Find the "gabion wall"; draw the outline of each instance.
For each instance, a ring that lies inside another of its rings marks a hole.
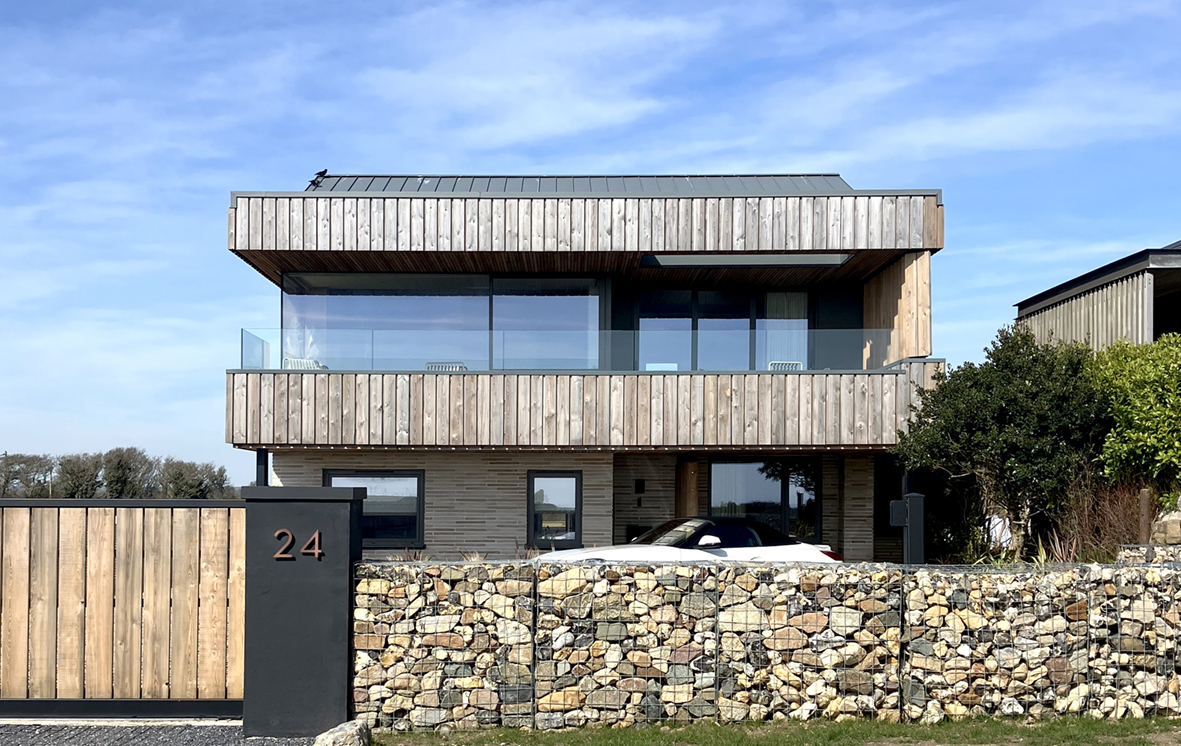
[[[371,563],[356,565],[354,708],[373,727],[401,730],[501,726],[549,729],[595,724],[623,726],[704,719],[723,721],[861,717],[929,722],[972,715],[1042,716],[1071,713],[1110,718],[1181,714],[1176,647],[1181,579],[1175,567],[1073,566],[1034,572],[868,565],[560,565],[525,563],[439,564]]]

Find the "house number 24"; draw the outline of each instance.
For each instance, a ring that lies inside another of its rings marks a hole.
[[[292,560],[296,558],[290,552],[296,541],[294,534],[288,529],[282,528],[275,532],[274,537],[279,540],[284,542],[281,548],[272,556],[277,560]],[[319,560],[324,554],[321,548],[321,531],[317,530],[299,551],[303,555],[311,556]]]

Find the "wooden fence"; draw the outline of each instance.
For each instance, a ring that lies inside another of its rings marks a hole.
[[[0,500],[0,699],[241,699],[243,690],[245,575],[245,514],[241,502],[213,502],[196,507],[189,501],[46,500]]]

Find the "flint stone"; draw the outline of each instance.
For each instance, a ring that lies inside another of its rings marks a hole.
[[[629,636],[626,624],[621,622],[600,622],[596,624],[595,635],[596,639],[615,642],[627,639]]]
[[[608,687],[590,692],[586,697],[585,704],[589,707],[619,710],[623,708],[629,700],[629,694],[618,689]]]
[[[587,696],[576,687],[571,687],[552,692],[540,698],[537,705],[539,712],[558,712],[572,710],[581,706]]]
[[[711,616],[715,613],[717,606],[715,602],[705,594],[701,593],[687,593],[681,601],[679,609],[681,613],[694,618],[699,618]]]
[[[816,612],[808,612],[795,617],[789,620],[789,624],[807,634],[815,634],[825,629],[828,625],[828,618],[825,614]]]
[[[452,615],[430,616],[421,618],[417,620],[415,630],[421,634],[434,634],[447,632],[454,628],[459,622],[460,614]]]
[[[849,635],[861,629],[862,623],[862,614],[859,610],[841,606],[831,608],[829,615],[829,628],[834,632],[840,635]]]
[[[583,567],[573,567],[545,580],[540,581],[537,585],[537,591],[540,596],[551,598],[558,598],[570,596],[579,593],[589,585],[591,581]]]
[[[439,725],[446,721],[450,718],[451,710],[447,709],[433,708],[416,708],[410,711],[410,720],[412,725],[416,727],[434,727]]]
[[[361,720],[354,720],[341,724],[317,736],[312,746],[369,746],[371,735],[368,723]]]
[[[808,637],[801,630],[791,627],[784,627],[776,630],[770,637],[764,638],[763,643],[768,649],[778,651],[802,649],[808,645]]]

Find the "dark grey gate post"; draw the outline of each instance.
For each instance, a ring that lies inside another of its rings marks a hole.
[[[244,487],[241,491],[246,504],[246,607],[243,727],[246,736],[314,736],[346,720],[351,697],[352,665],[350,654],[352,599],[351,566],[361,558],[361,517],[365,488]]]

